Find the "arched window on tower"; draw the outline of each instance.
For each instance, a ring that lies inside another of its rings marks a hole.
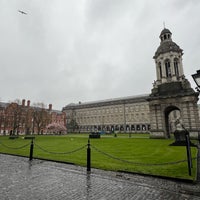
[[[170,64],[170,60],[167,59],[165,62],[166,76],[168,78],[172,77],[171,76],[171,71]]]
[[[178,63],[179,63],[177,58],[175,58],[174,61],[174,68],[175,74],[178,79],[179,76],[179,72]]]
[[[160,62],[159,61],[158,66],[160,78],[161,80],[162,78],[162,67]]]

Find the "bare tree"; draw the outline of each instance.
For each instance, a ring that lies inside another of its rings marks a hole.
[[[25,130],[25,134],[29,135],[31,132],[31,128],[33,124],[32,125],[32,121],[33,117],[32,118],[33,113],[33,109],[31,108],[26,108],[25,110],[23,122]]]
[[[11,103],[6,109],[6,111],[7,123],[11,125],[9,126],[13,128],[12,129],[10,133],[12,135],[18,134],[19,132],[19,128],[21,124],[22,115],[22,111],[21,106],[20,106],[16,103]]]
[[[33,108],[33,124],[37,126],[36,127],[38,132],[38,134],[43,134],[43,131],[50,122],[50,114],[47,110],[46,108],[45,110],[45,105],[42,103],[35,103]]]

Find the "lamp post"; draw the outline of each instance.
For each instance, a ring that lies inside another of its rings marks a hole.
[[[192,77],[194,80],[197,86],[196,88],[199,93],[200,91],[200,70],[197,70],[196,74],[193,74]]]
[[[192,74],[192,78],[193,78],[197,86],[196,89],[200,94],[200,70],[197,70],[195,74]],[[198,132],[198,137],[199,143],[200,145],[200,132]]]

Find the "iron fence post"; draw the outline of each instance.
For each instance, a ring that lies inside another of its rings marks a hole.
[[[87,151],[87,171],[90,172],[91,170],[91,152],[90,145],[90,141],[88,138]]]
[[[189,138],[189,134],[187,131],[185,135],[186,141],[186,148],[187,154],[188,168],[188,172],[191,177],[192,160],[191,155],[190,142]]]
[[[33,139],[32,139],[30,147],[30,151],[29,160],[31,161],[33,158],[33,147],[34,149]]]

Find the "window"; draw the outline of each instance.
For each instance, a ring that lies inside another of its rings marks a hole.
[[[140,130],[140,125],[136,125],[136,130]]]
[[[146,131],[146,125],[142,124],[142,130],[145,131]]]
[[[178,78],[179,74],[178,63],[178,59],[174,59],[174,68],[175,74]]]
[[[161,63],[158,64],[159,69],[159,73],[161,79],[162,77],[162,70]]]
[[[171,61],[167,60],[165,62],[166,76],[166,77],[170,78],[171,77],[171,73],[170,62]]]

